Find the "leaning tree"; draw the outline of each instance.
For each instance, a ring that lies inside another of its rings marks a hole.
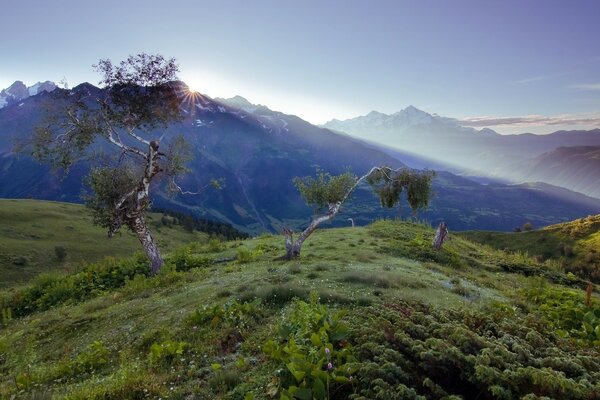
[[[333,176],[323,171],[317,171],[316,177],[294,178],[293,182],[307,204],[315,206],[317,211],[308,227],[303,230],[294,242],[293,231],[287,227],[283,228],[286,253],[282,258],[289,260],[299,256],[303,243],[317,228],[322,223],[333,219],[339,212],[343,204],[355,189],[364,181],[368,183],[373,191],[379,198],[383,207],[392,208],[400,202],[402,192],[406,190],[406,199],[413,211],[424,208],[428,205],[431,193],[431,181],[434,175],[434,171],[419,171],[406,168],[393,169],[384,165],[384,167],[374,167],[367,173],[359,177],[348,171],[341,174]]]
[[[176,81],[179,68],[174,59],[166,59],[162,56],[142,53],[115,64],[104,58],[94,68],[102,74],[101,88],[83,87],[73,90],[58,90],[42,121],[36,128],[32,137],[33,156],[67,172],[72,164],[83,159],[92,160],[90,172],[86,181],[91,191],[86,197],[86,204],[91,208],[95,223],[108,229],[108,237],[114,236],[123,225],[130,229],[139,239],[150,261],[150,274],[155,275],[164,263],[145,219],[145,213],[150,204],[150,185],[159,179],[166,178],[170,188],[180,190],[173,178],[186,170],[184,166],[192,153],[181,135],[161,143],[164,135],[163,131],[168,125],[181,119],[182,85]]]

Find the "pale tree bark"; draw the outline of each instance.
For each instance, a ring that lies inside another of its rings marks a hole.
[[[314,218],[307,228],[301,233],[295,242],[293,240],[293,231],[286,227],[283,228],[283,231],[285,239],[286,255],[282,258],[289,260],[300,256],[301,248],[304,242],[317,228],[322,223],[328,221],[334,218],[339,211],[342,203],[338,202],[330,206],[327,214]]]
[[[357,188],[359,184],[375,171],[380,170],[380,167],[374,167],[366,174],[357,178],[354,184],[344,195],[340,201],[328,204],[328,210],[326,214],[318,216],[315,216],[307,228],[305,228],[295,242],[293,239],[293,231],[285,226],[282,230],[284,234],[286,253],[281,259],[290,260],[300,256],[301,248],[304,242],[318,227],[322,223],[333,219],[339,212],[343,203],[344,203],[352,192]]]
[[[151,233],[147,226],[144,214],[150,203],[149,190],[151,181],[161,170],[159,163],[161,153],[158,152],[159,144],[157,141],[151,141],[148,146],[148,151],[145,156],[146,162],[144,173],[137,187],[122,196],[120,200],[114,206],[115,220],[109,231],[109,237],[111,237],[120,229],[122,225],[126,225],[137,237],[143,247],[150,262],[150,275],[156,275],[164,263],[159,250]]]
[[[440,250],[441,249],[443,244],[447,238],[448,231],[447,226],[445,222],[441,222],[436,230],[436,232],[432,243],[432,247],[436,250]]]
[[[131,229],[134,231],[143,247],[150,262],[150,274],[153,275],[157,274],[164,263],[159,250],[150,231],[147,226],[144,215],[141,214],[133,220],[130,224]]]
[[[327,214],[314,217],[310,224],[300,235],[294,242],[294,232],[287,227],[283,227],[283,234],[285,238],[285,255],[280,259],[290,260],[300,256],[300,251],[305,240],[316,230],[318,226],[324,222],[332,220],[338,213],[344,203],[361,182],[369,177],[373,173],[377,171],[387,173],[385,168],[380,167],[373,167],[371,170],[362,176],[356,179],[355,183],[346,192],[338,202],[328,204]],[[403,168],[401,168],[394,170],[389,170],[389,172],[397,172]],[[442,244],[448,231],[446,230],[442,240]],[[354,226],[354,222],[352,219],[352,226]]]

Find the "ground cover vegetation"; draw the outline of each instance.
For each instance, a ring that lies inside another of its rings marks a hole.
[[[315,399],[506,399],[519,398],[600,399],[600,302],[593,286],[564,271],[550,269],[530,257],[477,244],[452,233],[440,251],[432,251],[433,228],[407,221],[379,221],[367,227],[318,230],[307,240],[301,257],[291,261],[276,260],[285,249],[281,236],[265,234],[253,239],[227,241],[205,238],[165,254],[165,267],[153,278],[143,256],[103,260],[72,274],[40,276],[27,285],[1,290],[0,367],[0,397],[92,399],[96,398]]]

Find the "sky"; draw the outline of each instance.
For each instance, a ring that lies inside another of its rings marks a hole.
[[[176,58],[181,68],[180,77],[193,89],[213,97],[245,96],[248,100],[320,124],[332,119],[348,119],[375,110],[390,114],[411,105],[428,112],[454,118],[478,129],[489,126],[501,133],[547,133],[561,129],[589,129],[600,126],[600,0],[489,0],[339,1],[245,0],[195,1],[121,0],[85,1],[77,0],[4,0],[0,6],[0,89],[19,79],[30,85],[43,80],[66,81],[72,86],[85,81],[97,84],[100,77],[91,66],[103,57],[118,61],[142,51]]]

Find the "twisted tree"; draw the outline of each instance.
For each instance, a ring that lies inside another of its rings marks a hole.
[[[181,190],[174,180],[175,176],[185,171],[184,165],[191,157],[191,153],[183,137],[172,138],[166,146],[161,145],[164,134],[160,132],[171,123],[180,120],[181,84],[176,82],[178,67],[174,59],[166,59],[162,56],[142,53],[128,58],[116,65],[105,58],[93,67],[102,74],[101,84],[103,91],[83,87],[78,90],[60,90],[42,123],[37,126],[32,137],[33,157],[67,171],[72,164],[82,159],[94,160],[94,164],[86,181],[92,192],[86,196],[86,204],[93,211],[94,223],[107,228],[109,237],[113,236],[124,226],[130,229],[139,239],[150,261],[150,274],[156,274],[164,263],[146,222],[145,213],[150,204],[150,185],[161,177],[168,179],[171,190]]]
[[[283,227],[285,242],[286,254],[281,258],[289,260],[299,256],[303,243],[317,228],[322,223],[333,219],[339,212],[343,204],[363,180],[370,185],[373,191],[379,198],[382,206],[390,209],[400,203],[402,191],[406,191],[406,198],[413,211],[424,208],[428,205],[431,193],[431,181],[434,175],[433,171],[418,171],[405,168],[393,169],[386,166],[382,167],[374,167],[367,173],[359,177],[348,171],[339,175],[333,176],[323,171],[318,171],[316,177],[293,178],[294,184],[307,204],[315,206],[317,211],[308,227],[302,231],[295,242],[293,236],[294,232],[288,227]]]

